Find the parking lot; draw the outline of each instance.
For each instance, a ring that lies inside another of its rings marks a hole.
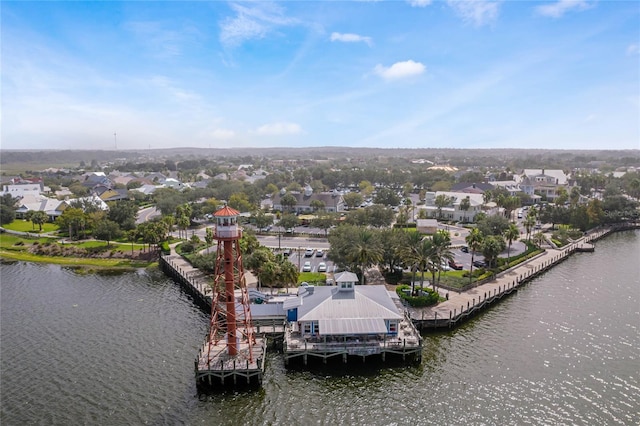
[[[288,260],[297,266],[300,272],[310,272],[333,273],[335,270],[335,265],[327,259],[326,250],[311,248],[300,248],[300,250],[295,249],[284,251],[286,250],[276,251],[279,253],[285,253],[289,252]],[[318,270],[318,269],[322,262],[326,265],[326,271]],[[309,262],[307,266],[305,269],[306,262]],[[317,255],[321,250],[321,255]]]

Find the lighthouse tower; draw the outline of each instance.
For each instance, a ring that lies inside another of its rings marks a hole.
[[[257,339],[251,322],[250,306],[246,284],[239,241],[243,235],[237,220],[240,213],[236,210],[226,206],[214,213],[215,223],[214,237],[218,242],[213,289],[212,307],[209,331],[206,341],[198,357],[196,368],[198,383],[212,385],[216,382],[226,386],[226,380],[232,377],[234,386],[239,378],[246,378],[248,384],[254,376],[261,382],[264,365],[264,347],[262,339]]]

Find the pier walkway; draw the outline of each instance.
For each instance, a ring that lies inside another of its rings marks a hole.
[[[594,248],[592,242],[610,233],[614,229],[606,228],[589,234],[562,248],[548,248],[542,253],[496,275],[493,280],[461,292],[457,292],[440,288],[437,289],[442,297],[449,299],[436,305],[422,308],[405,307],[406,312],[415,323],[419,329],[431,329],[450,328],[505,296],[515,291],[526,282],[562,261],[575,252],[593,251]]]

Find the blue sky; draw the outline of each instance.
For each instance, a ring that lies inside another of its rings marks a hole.
[[[403,1],[167,2],[2,1],[1,10],[1,69],[2,149],[114,149],[135,149],[181,147],[303,147],[307,146],[493,148],[640,149],[640,1],[441,1]]]

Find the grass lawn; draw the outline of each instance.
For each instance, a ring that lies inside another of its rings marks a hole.
[[[148,262],[134,261],[127,259],[95,258],[83,258],[56,256],[50,256],[38,255],[30,253],[26,250],[37,240],[39,243],[52,242],[56,243],[57,239],[47,238],[25,238],[5,233],[0,234],[0,257],[8,259],[35,262],[74,266],[91,267],[103,269],[121,269],[142,268],[155,265],[158,262]],[[92,242],[94,247],[107,245],[103,242],[94,241],[83,243],[86,249]],[[120,247],[124,250],[124,245]]]
[[[33,226],[32,222],[21,219],[17,219],[12,222],[3,226],[5,229],[24,232],[35,233],[40,233],[38,225]],[[57,225],[53,223],[43,223],[42,232],[53,232],[59,229]]]
[[[298,279],[298,283],[307,282],[311,283],[318,282],[325,282],[326,280],[326,274],[322,273],[307,272],[303,272],[299,274]]]

